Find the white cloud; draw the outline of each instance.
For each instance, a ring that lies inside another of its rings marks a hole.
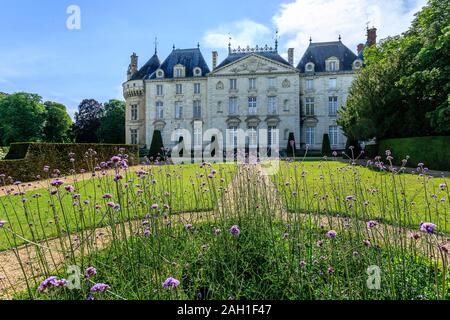
[[[233,48],[240,46],[242,47],[260,45],[265,45],[272,32],[270,28],[262,24],[246,19],[245,20],[237,21],[219,26],[218,28],[206,32],[203,38],[203,42],[210,48],[220,49],[224,49],[228,48],[229,38],[230,36],[232,38],[231,42]]]
[[[281,38],[281,43],[285,49],[291,47],[295,48],[297,61],[305,51],[309,43],[309,38],[312,37],[313,42],[337,41],[340,34],[342,37],[342,41],[354,52],[358,43],[366,43],[366,29],[367,23],[378,28],[378,39],[382,39],[388,36],[398,35],[407,30],[417,11],[426,4],[427,0],[295,0],[294,2],[282,4],[272,21],[279,30]]]

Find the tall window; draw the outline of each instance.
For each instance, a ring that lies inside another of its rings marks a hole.
[[[315,143],[315,128],[313,127],[308,127],[306,131],[306,143],[309,145],[314,145]]]
[[[329,71],[336,71],[337,67],[337,65],[336,61],[330,61],[329,64]]]
[[[276,88],[276,79],[275,77],[272,77],[268,78],[268,87],[274,89],[272,88]]]
[[[337,79],[335,78],[330,78],[329,81],[329,89],[336,89],[337,85]]]
[[[237,99],[236,97],[231,97],[229,100],[229,114],[237,114],[238,110]]]
[[[194,118],[198,118],[197,119],[202,117],[201,101],[199,100],[195,100],[193,104],[193,112]]]
[[[194,86],[194,94],[200,94],[201,90],[201,88],[200,83],[195,83]]]
[[[230,90],[237,90],[237,79],[230,79]]]
[[[176,102],[175,105],[175,118],[178,119],[182,119],[183,115],[183,107],[181,102]]]
[[[307,98],[306,99],[305,108],[305,112],[307,116],[314,116],[314,110],[315,98],[313,97],[309,97]]]
[[[337,145],[338,143],[338,126],[330,126],[329,129],[329,133],[330,141],[331,145]]]
[[[138,144],[138,130],[136,129],[131,129],[131,144],[135,145]]]
[[[329,97],[329,115],[332,116],[336,116],[337,112],[337,107],[338,97],[332,96],[333,97]]]
[[[254,126],[250,126],[248,130],[249,142],[249,147],[253,148],[257,146],[257,128]]]
[[[138,107],[135,103],[134,105],[131,105],[131,120],[135,121],[138,120]]]
[[[257,98],[255,97],[249,97],[248,100],[248,110],[249,114],[256,114],[257,112]]]
[[[160,96],[164,95],[163,94],[163,85],[157,85],[156,87],[157,91],[157,95]]]
[[[276,126],[269,126],[268,129],[268,145],[269,147],[273,145],[271,144],[276,144],[278,142],[277,135],[277,130]]]
[[[314,88],[314,80],[312,79],[307,79],[306,82],[306,89],[309,90],[313,90]]]
[[[249,89],[252,90],[256,89],[256,78],[250,78],[249,81]]]
[[[158,101],[157,103],[156,101],[156,118],[159,119],[163,119],[164,117],[164,115],[163,102]]]
[[[232,147],[237,147],[238,137],[237,133],[238,127],[236,126],[231,126],[229,129],[229,141]]]
[[[276,114],[278,113],[277,102],[277,97],[271,96],[272,97],[268,97],[268,113],[271,114]]]
[[[202,145],[202,128],[195,128],[194,131],[194,146],[197,147],[201,147]]]
[[[182,77],[183,75],[183,70],[180,68],[176,68],[176,77]]]
[[[183,88],[182,84],[176,84],[176,94],[183,94]]]

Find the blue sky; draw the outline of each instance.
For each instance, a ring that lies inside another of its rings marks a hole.
[[[54,100],[65,104],[72,116],[83,98],[94,98],[101,102],[121,97],[121,85],[126,79],[126,73],[131,53],[136,52],[139,56],[139,64],[143,65],[154,52],[154,36],[158,37],[158,53],[162,60],[169,54],[174,43],[178,49],[195,47],[199,41],[205,60],[210,63],[212,50],[219,50],[219,59],[225,58],[229,33],[232,37],[232,46],[262,45],[266,44],[273,45],[275,30],[280,31],[280,52],[284,57],[288,47],[294,47],[297,62],[306,48],[310,36],[316,41],[335,41],[340,33],[345,44],[354,51],[358,42],[365,42],[365,28],[367,23],[378,27],[380,38],[401,33],[407,29],[415,13],[425,4],[425,0],[231,0],[224,1],[202,0],[167,0],[163,1],[149,0],[122,1],[114,0],[33,0],[0,0],[0,92],[10,93],[20,91],[38,93],[46,100]],[[77,5],[81,10],[81,30],[68,30],[65,23],[70,15],[65,12],[70,5]]]

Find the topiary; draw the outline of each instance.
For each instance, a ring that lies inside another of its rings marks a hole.
[[[328,134],[324,134],[323,138],[322,149],[322,156],[327,156],[327,157],[331,156],[331,146],[329,136]]]
[[[290,134],[289,132],[289,136],[287,150],[287,155],[288,157],[293,156],[295,156],[296,144],[294,134],[292,131]]]
[[[163,154],[163,148],[164,148],[162,136],[161,132],[159,130],[155,130],[153,136],[150,148],[148,155],[148,157],[154,160],[155,159],[159,157],[160,159]]]

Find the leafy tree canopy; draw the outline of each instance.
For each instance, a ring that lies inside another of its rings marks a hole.
[[[101,120],[104,114],[104,106],[96,100],[92,99],[86,99],[81,102],[79,106],[79,111],[75,115],[75,122],[72,128],[73,133],[76,143],[98,143],[99,141],[97,134],[101,124]]]
[[[97,135],[100,143],[109,143],[120,144],[125,143],[125,102],[118,100],[111,100],[104,104],[104,114],[101,120],[100,126],[97,132]]]
[[[48,101],[44,103],[46,110],[46,118],[45,125],[43,129],[43,137],[46,142],[50,142],[59,143],[70,142],[70,129],[73,123],[71,119],[66,110],[65,106],[59,103]]]

